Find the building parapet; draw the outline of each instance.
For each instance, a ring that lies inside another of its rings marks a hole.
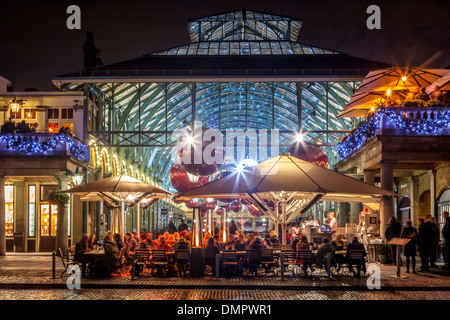
[[[450,136],[450,108],[442,104],[436,105],[430,107],[420,106],[389,107],[379,108],[376,112],[372,114],[364,121],[341,142],[337,146],[337,150],[340,160],[345,159],[354,152],[358,150],[370,139],[377,135],[406,136]]]
[[[81,161],[87,162],[89,156],[88,147],[75,137],[69,134],[61,133],[2,133],[0,136],[0,156],[34,156],[38,155],[65,156],[71,156]]]

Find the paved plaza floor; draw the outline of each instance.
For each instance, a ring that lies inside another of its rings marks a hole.
[[[396,267],[392,265],[375,264],[380,267],[381,283],[380,289],[370,290],[367,285],[368,277],[354,278],[348,275],[336,275],[330,280],[324,276],[311,279],[286,274],[282,280],[280,276],[263,276],[224,277],[217,280],[210,276],[190,278],[137,276],[133,281],[130,276],[115,277],[108,279],[98,279],[82,278],[81,289],[69,290],[66,283],[68,275],[59,278],[64,269],[58,257],[56,261],[56,278],[52,279],[52,257],[48,254],[10,254],[0,257],[0,300],[120,300],[124,299],[135,300],[355,300],[437,300],[450,300],[450,272],[434,267],[427,273],[405,274],[405,267],[402,268],[402,278],[396,278]]]

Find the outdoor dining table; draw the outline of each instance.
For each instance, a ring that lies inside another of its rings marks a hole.
[[[102,249],[94,250],[86,252],[83,253],[82,271],[82,275],[84,278],[85,274],[86,265],[87,263],[91,264],[94,263],[94,262],[96,258],[104,256],[105,252],[103,248]]]

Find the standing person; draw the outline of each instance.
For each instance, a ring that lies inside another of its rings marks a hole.
[[[412,266],[412,273],[416,273],[415,269],[416,259],[417,232],[417,231],[412,225],[411,219],[407,219],[406,221],[406,225],[403,229],[401,233],[401,238],[407,238],[411,240],[404,246],[404,255],[406,258],[406,272],[409,273],[410,261],[411,258]]]
[[[178,228],[179,233],[180,233],[185,230],[188,230],[188,226],[187,225],[184,221],[185,220],[181,220],[180,223],[179,227]]]
[[[295,246],[298,241],[299,235],[301,234],[301,230],[299,226],[298,226],[296,222],[293,222],[289,232],[290,234],[291,244],[292,242],[293,246],[295,241]]]
[[[430,267],[437,267],[436,265],[437,253],[437,249],[439,241],[439,236],[440,236],[439,232],[439,228],[437,224],[436,225],[435,220],[431,215],[427,215],[426,220],[428,221],[425,223],[429,223],[432,231],[433,236],[430,245]]]
[[[126,233],[125,236],[125,248],[126,246],[125,255],[128,258],[130,258],[135,251],[137,247],[137,243],[132,234],[130,233]]]
[[[444,260],[445,264],[443,268],[443,269],[448,270],[449,268],[449,255],[450,235],[450,231],[449,220],[450,222],[449,216],[449,212],[443,212],[442,216],[444,222],[444,226],[442,230],[442,234],[444,241]]]
[[[419,251],[421,259],[421,268],[418,272],[429,272],[429,259],[431,243],[433,240],[433,232],[429,223],[428,224],[424,222],[424,219],[418,219],[418,243]]]
[[[394,216],[391,216],[388,221],[388,224],[385,232],[385,236],[386,242],[388,242],[393,238],[397,238],[400,236],[401,232],[401,225]],[[391,248],[391,252],[394,265],[396,265],[397,261],[396,262],[397,254],[397,250],[396,246],[390,246]]]
[[[169,221],[168,227],[167,228],[167,232],[169,232],[169,234],[172,234],[178,231],[176,227],[172,221]]]
[[[233,236],[237,230],[237,225],[236,225],[234,220],[232,220],[230,224],[229,231],[229,233]]]
[[[330,223],[331,239],[332,241],[335,240],[336,236],[336,233],[338,225],[336,217],[334,212],[330,212],[329,214],[330,220],[331,218]]]

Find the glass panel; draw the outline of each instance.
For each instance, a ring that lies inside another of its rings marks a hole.
[[[13,205],[14,199],[14,186],[10,185],[6,185],[8,186],[5,186],[5,216],[6,226],[5,230],[6,232],[6,236],[13,236],[14,226],[14,203]]]
[[[41,214],[40,212],[41,218],[41,236],[49,236],[50,232],[50,221],[49,204],[42,204],[41,207]]]
[[[59,124],[57,123],[49,123],[48,126],[48,132],[51,133],[58,133],[59,131]]]
[[[29,194],[29,217],[28,236],[30,237],[34,237],[35,235],[35,209],[36,203],[35,205],[36,199],[36,186],[32,185],[30,185],[28,189],[29,191],[28,196]]]
[[[36,119],[36,110],[34,109],[25,109],[24,112],[25,119]]]
[[[51,236],[56,236],[57,222],[57,218],[58,206],[56,205],[51,205]]]
[[[61,109],[61,118],[63,119],[67,119],[67,109],[63,108],[65,109]]]

